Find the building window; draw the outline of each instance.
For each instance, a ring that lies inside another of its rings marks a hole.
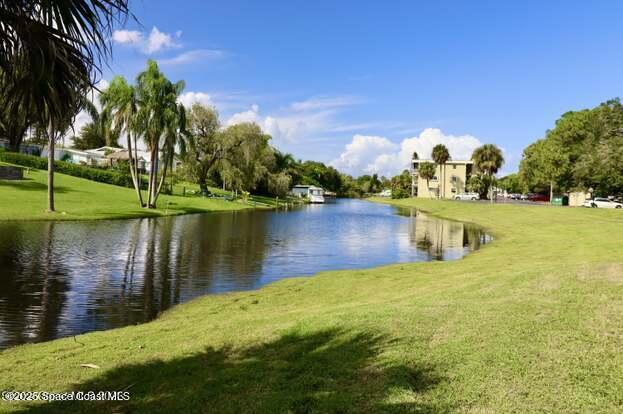
[[[453,169],[456,169],[457,166],[455,165],[453,165]]]

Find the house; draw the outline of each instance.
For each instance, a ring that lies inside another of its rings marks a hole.
[[[122,148],[111,147],[105,146],[100,148],[85,150],[79,150],[58,145],[54,148],[54,159],[71,163],[92,166],[100,166],[104,167],[109,166],[109,162],[106,158],[106,155],[123,150]],[[46,158],[49,154],[46,146],[41,153],[41,157]]]
[[[427,181],[418,174],[419,165],[425,162],[435,163],[431,160],[427,160],[413,159],[411,165],[412,187],[412,195],[423,198],[436,198],[440,196],[443,198],[454,198],[455,195],[466,191],[466,185],[469,178],[471,177],[473,169],[473,161],[469,160],[453,160],[446,163],[443,169],[436,164],[436,170],[434,178]],[[441,183],[445,173],[445,182]]]
[[[303,197],[308,198],[310,202],[315,203],[324,203],[324,189],[316,186],[310,185],[296,185],[291,189],[291,194],[298,197],[303,198]]]

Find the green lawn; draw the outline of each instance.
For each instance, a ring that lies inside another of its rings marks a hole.
[[[240,209],[249,207],[241,203],[195,197],[184,197],[161,195],[158,200],[158,209],[151,210],[139,208],[135,190],[96,182],[61,174],[55,174],[55,195],[56,213],[47,213],[47,175],[45,171],[31,169],[22,181],[0,180],[0,220],[73,220],[142,217]]]
[[[0,402],[0,409],[33,412],[258,413],[362,412],[561,413],[611,413],[623,411],[623,214],[619,211],[486,204],[428,200],[404,200],[396,203],[415,206],[441,216],[483,224],[495,237],[495,241],[460,261],[401,264],[366,270],[326,272],[313,277],[284,280],[256,291],[203,297],[172,309],[151,323],[44,343],[20,346],[0,353],[0,390],[40,391],[81,390],[127,390],[132,394],[129,402],[23,404]],[[99,365],[99,369],[79,367],[86,363]]]

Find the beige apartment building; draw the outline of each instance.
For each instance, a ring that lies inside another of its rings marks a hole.
[[[472,173],[473,163],[471,160],[466,160],[448,161],[444,167],[436,166],[436,170],[435,177],[427,182],[426,180],[419,176],[418,171],[420,163],[427,162],[435,163],[431,160],[412,160],[411,170],[412,180],[412,195],[417,197],[426,198],[454,198],[455,195],[466,191],[466,184]],[[445,171],[445,182],[442,182],[443,176],[443,171]]]

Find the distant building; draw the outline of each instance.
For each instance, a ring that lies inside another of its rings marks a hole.
[[[456,160],[448,161],[445,165],[445,185],[442,185],[443,171],[440,166],[436,166],[436,170],[434,178],[427,181],[418,174],[419,164],[426,162],[435,163],[431,160],[427,160],[413,159],[411,165],[412,187],[412,194],[417,197],[424,198],[438,198],[441,194],[441,198],[454,198],[455,195],[466,191],[466,186],[468,179],[472,176],[473,164],[472,160]]]
[[[320,187],[312,185],[296,185],[292,188],[291,193],[293,195],[302,198],[308,198],[310,202],[315,203],[324,203],[324,190]]]

